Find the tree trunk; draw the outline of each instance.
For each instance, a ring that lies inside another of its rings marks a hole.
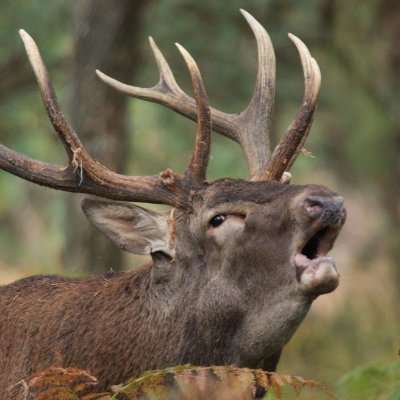
[[[150,1],[142,0],[121,0],[113,2],[105,0],[81,0],[73,4],[73,65],[71,69],[73,83],[70,104],[73,125],[85,145],[93,156],[109,168],[123,174],[126,167],[129,148],[129,139],[127,129],[127,98],[109,88],[98,79],[95,73],[96,68],[124,82],[131,82],[138,65],[139,40],[138,35],[145,6]],[[73,195],[67,201],[66,228],[66,244],[63,257],[64,265],[67,270],[93,272],[122,268],[122,253],[87,222],[80,209],[81,196]]]

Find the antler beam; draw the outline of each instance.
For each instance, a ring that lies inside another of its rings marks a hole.
[[[24,43],[26,51],[34,72],[48,116],[66,150],[69,160],[68,166],[46,163],[27,157],[0,144],[0,168],[29,181],[45,186],[66,191],[86,193],[117,200],[135,201],[168,204],[172,206],[183,207],[187,204],[189,191],[192,186],[198,184],[204,180],[209,156],[210,142],[210,122],[208,101],[197,65],[185,49],[179,47],[188,65],[194,87],[194,91],[198,109],[198,114],[196,118],[201,122],[198,124],[196,144],[192,159],[187,171],[184,176],[176,175],[170,170],[166,170],[156,176],[127,176],[118,174],[109,170],[91,157],[72,128],[64,117],[58,104],[55,92],[46,67],[35,42],[25,31],[21,30],[20,35]]]

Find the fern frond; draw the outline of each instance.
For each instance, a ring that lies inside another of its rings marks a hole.
[[[269,390],[274,394],[275,398],[281,399],[283,395],[283,386],[291,386],[298,397],[300,396],[302,388],[319,389],[334,400],[334,395],[323,383],[299,377],[269,372],[258,369],[240,368],[232,365],[228,366],[221,366],[201,367],[189,365],[182,365],[161,370],[149,371],[137,378],[130,379],[126,384],[121,386],[113,396],[109,393],[84,394],[98,383],[96,378],[87,371],[69,368],[52,367],[34,375],[26,382],[30,400],[170,400],[250,400],[259,398]]]
[[[187,400],[246,400],[254,399],[256,395],[266,391],[272,389],[275,396],[279,399],[283,396],[282,386],[291,386],[298,397],[300,396],[302,388],[320,389],[328,396],[335,400],[334,395],[323,383],[294,376],[286,375],[255,369],[241,368],[234,366],[221,366],[201,367],[189,365],[185,365],[148,372],[136,379],[130,381],[117,393],[110,400],[162,399]],[[159,399],[156,393],[162,388],[167,389]]]

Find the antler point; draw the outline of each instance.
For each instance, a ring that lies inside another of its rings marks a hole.
[[[183,46],[176,42],[175,44],[178,49],[184,58],[186,62],[189,67],[193,64],[195,64],[195,63],[191,55],[190,54]]]
[[[20,29],[19,32],[19,34],[21,38],[25,45],[31,44],[32,42],[35,43],[33,39],[24,29]],[[28,43],[29,42],[31,43]]]
[[[100,79],[105,82],[109,82],[107,80],[108,76],[101,71],[97,69],[96,68],[95,72],[99,79]]]
[[[297,44],[300,42],[302,44],[304,43],[295,35],[291,33],[288,33],[289,40],[290,39],[296,46],[297,48]]]
[[[255,19],[254,18],[250,13],[245,10],[241,8],[239,9],[241,13],[244,17],[244,19],[245,17],[247,21],[249,17],[251,20],[251,18]]]

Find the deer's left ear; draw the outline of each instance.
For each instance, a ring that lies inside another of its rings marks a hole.
[[[163,214],[134,205],[126,203],[93,199],[83,199],[82,205],[82,209],[90,221],[105,235],[122,249],[137,254],[150,254],[158,251],[162,251],[173,258],[173,249],[170,243],[170,237],[169,214]]]

